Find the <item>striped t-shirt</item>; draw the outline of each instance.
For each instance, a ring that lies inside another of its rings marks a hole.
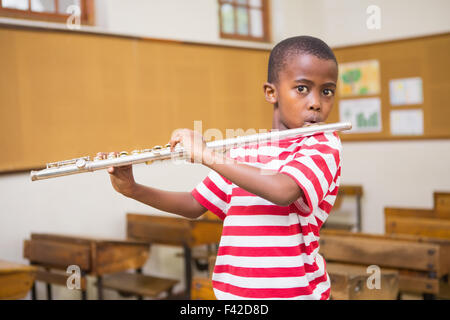
[[[303,191],[303,196],[287,207],[276,205],[241,188],[213,171],[191,192],[198,202],[223,220],[223,229],[212,279],[215,294],[218,299],[328,299],[330,295],[330,282],[325,267],[325,262],[319,253],[319,230],[327,218],[337,195],[341,169],[341,153],[342,147],[338,134],[334,133],[318,133],[308,137],[297,136],[272,143],[264,143],[240,147],[230,150],[229,156],[235,160],[263,169],[260,174],[267,174],[277,172],[290,176]]]

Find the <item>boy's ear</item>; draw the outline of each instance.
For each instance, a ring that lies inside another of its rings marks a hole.
[[[266,101],[267,101],[272,104],[276,104],[277,102],[277,93],[275,85],[271,83],[267,82],[265,83],[264,83],[263,87]]]

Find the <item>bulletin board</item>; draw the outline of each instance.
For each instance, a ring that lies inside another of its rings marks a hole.
[[[450,139],[450,102],[449,98],[450,88],[450,33],[444,34],[364,45],[352,46],[333,49],[338,60],[340,68],[337,93],[334,107],[327,122],[335,122],[342,121],[347,116],[353,116],[355,120],[354,127],[360,119],[361,131],[340,134],[343,141],[419,139]],[[411,83],[412,90],[408,93],[410,97],[402,96],[404,88],[408,87]],[[362,83],[364,72],[374,79],[365,79],[367,83]],[[363,113],[379,108],[379,114]],[[378,81],[375,74],[377,66],[378,68]],[[416,91],[421,87],[422,92]],[[417,93],[419,98],[413,97]],[[400,90],[395,89],[396,84]],[[366,124],[367,130],[363,129]]]

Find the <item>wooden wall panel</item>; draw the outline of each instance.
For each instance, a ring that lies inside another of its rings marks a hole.
[[[272,106],[264,100],[262,85],[265,81],[269,51],[112,36],[83,33],[32,29],[7,26],[0,26],[0,136],[0,146],[4,154],[0,159],[0,172],[25,170],[43,167],[45,163],[95,154],[100,151],[130,151],[137,148],[146,148],[167,143],[173,130],[184,127],[193,128],[193,120],[203,120],[203,129],[219,128],[225,136],[225,129],[267,129],[271,128]],[[341,134],[343,141],[393,139],[450,138],[450,116],[446,94],[450,89],[449,71],[450,63],[446,56],[450,48],[450,34],[434,36],[334,49],[340,63],[345,62],[375,59],[380,60],[383,132],[367,134]],[[422,76],[424,85],[424,105],[393,108],[389,106],[389,79]],[[394,137],[390,135],[389,110],[416,108],[424,109],[425,133],[423,137]],[[339,122],[338,110],[339,97],[327,122]]]
[[[2,72],[0,79],[0,141],[2,150],[8,155],[0,158],[0,171],[24,170],[43,167],[45,163],[89,155],[94,156],[98,151],[131,150],[138,148],[146,148],[167,143],[173,130],[184,127],[193,128],[193,120],[203,120],[203,130],[210,128],[220,128],[225,135],[225,128],[244,128],[269,129],[271,125],[272,108],[264,99],[262,86],[266,78],[268,51],[264,50],[233,48],[80,33],[16,28],[0,26],[0,65]]]

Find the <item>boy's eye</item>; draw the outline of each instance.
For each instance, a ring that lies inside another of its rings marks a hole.
[[[307,87],[305,86],[301,86],[303,85],[297,87],[297,91],[301,93],[306,93],[307,91]]]
[[[323,92],[325,96],[329,96],[327,97],[333,96],[334,92],[333,90],[329,89],[324,89]]]

